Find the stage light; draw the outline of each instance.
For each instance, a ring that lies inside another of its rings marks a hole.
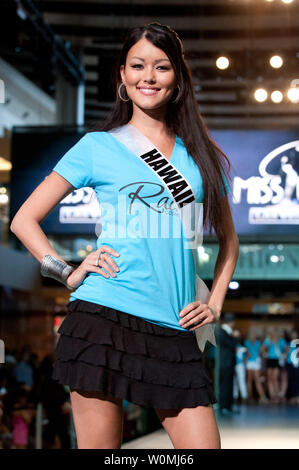
[[[4,157],[0,157],[0,171],[10,171],[12,169],[12,165],[10,161],[9,161],[5,158]]]
[[[229,66],[229,62],[228,58],[224,56],[219,56],[216,61],[216,65],[219,69],[223,70],[228,68]]]
[[[235,281],[230,281],[229,286],[230,289],[234,290],[239,289],[240,285],[239,286],[239,282]]]
[[[283,3],[288,4],[292,3],[294,1],[292,0],[282,0]]]
[[[204,247],[201,246],[197,248],[199,259],[201,263],[208,262],[209,262],[210,258],[209,254],[206,252]]]
[[[203,253],[201,256],[201,260],[205,262],[208,262],[210,258],[209,254],[207,253]]]
[[[25,9],[23,7],[19,1],[17,1],[16,13],[19,17],[21,20],[25,21],[27,18],[27,13]]]
[[[0,204],[5,205],[7,204],[9,199],[7,194],[0,194]]]
[[[271,97],[272,101],[276,103],[280,103],[283,99],[283,94],[278,90],[276,90],[271,93]]]
[[[283,59],[279,55],[275,55],[271,57],[269,61],[270,65],[274,68],[279,68],[281,67],[283,63]]]
[[[87,254],[87,252],[83,249],[81,249],[77,251],[77,255],[81,258],[84,258]]]
[[[288,89],[287,94],[287,95],[289,99],[292,103],[298,103],[299,101],[299,88],[293,87],[292,87]]]
[[[261,88],[259,89],[258,89],[254,92],[254,96],[256,100],[256,101],[260,102],[264,102],[267,98],[268,94],[266,90]]]

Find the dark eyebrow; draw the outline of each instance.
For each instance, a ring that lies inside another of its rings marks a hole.
[[[158,59],[153,62],[156,63],[163,61],[167,61],[170,62],[169,59],[164,58],[162,59]],[[144,59],[139,57],[134,56],[133,58],[132,56],[132,60],[134,58],[138,59],[142,61],[144,61]]]

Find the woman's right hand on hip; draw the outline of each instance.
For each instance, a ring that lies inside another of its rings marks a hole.
[[[109,274],[99,267],[100,266],[110,273],[111,277],[116,277],[113,269],[117,272],[119,272],[119,269],[117,265],[110,255],[119,257],[120,254],[107,245],[102,245],[100,248],[88,254],[85,258],[77,268],[69,275],[67,279],[67,283],[69,287],[75,289],[82,283],[88,272],[95,272],[101,275],[106,278],[110,278]]]

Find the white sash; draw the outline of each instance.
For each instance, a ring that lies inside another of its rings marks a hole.
[[[197,203],[195,195],[191,185],[187,180],[171,162],[163,155],[161,151],[157,150],[149,139],[134,126],[130,124],[127,124],[108,131],[123,144],[141,160],[161,181],[175,203],[185,231],[186,237],[190,242],[194,260],[194,265],[196,270],[196,248],[202,244],[203,236],[203,203]],[[214,332],[215,324],[208,324],[194,330],[199,348],[203,352],[207,340],[216,347],[216,341]],[[210,292],[206,284],[196,273],[196,293],[195,300],[199,300],[204,303],[208,302]],[[155,170],[153,162],[159,162],[159,170]]]

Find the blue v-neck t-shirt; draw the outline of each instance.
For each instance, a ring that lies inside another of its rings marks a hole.
[[[179,314],[182,309],[195,300],[196,287],[195,282],[196,267],[191,249],[186,248],[185,233],[171,194],[155,173],[136,155],[125,145],[109,132],[99,131],[86,133],[58,162],[53,170],[73,185],[75,189],[86,187],[94,189],[101,211],[101,220],[96,225],[95,234],[98,249],[101,245],[110,246],[119,253],[119,257],[111,256],[119,267],[116,277],[106,278],[97,272],[89,272],[80,286],[71,292],[69,301],[79,299],[110,307],[142,318],[150,322],[166,327],[186,331],[179,323]],[[181,138],[177,136],[169,163],[179,171],[190,184],[198,202],[203,202],[203,187],[201,174],[198,167],[187,151]],[[230,189],[224,176],[226,194]]]

